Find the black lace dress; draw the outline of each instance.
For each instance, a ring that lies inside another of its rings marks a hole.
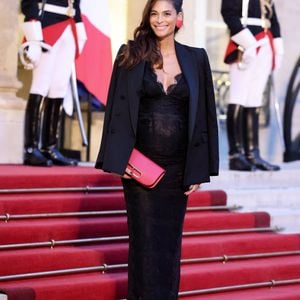
[[[153,189],[146,189],[132,180],[123,179],[123,183],[128,217],[129,239],[128,300],[173,300],[178,298],[178,293],[180,273],[180,263],[182,228],[188,198],[184,195],[183,178],[184,166],[187,144],[188,122],[188,105],[189,93],[186,81],[182,74],[178,74],[175,78],[177,83],[171,85],[166,92],[161,83],[157,79],[151,68],[147,65],[144,76],[144,86],[140,102],[136,148],[166,169],[166,174],[159,184]]]

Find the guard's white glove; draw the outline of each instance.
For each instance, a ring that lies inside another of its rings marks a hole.
[[[245,28],[239,32],[231,37],[231,38],[235,43],[239,45],[239,50],[243,51],[242,52],[242,58],[240,62],[239,63],[239,68],[244,69],[246,69],[248,65],[252,63],[255,59],[257,55],[257,49],[267,43],[268,43],[268,39],[267,37],[257,41],[255,37],[248,28]]]
[[[269,42],[268,37],[266,37],[264,38],[257,41],[257,39],[254,44],[244,50],[242,57],[242,63],[246,65],[247,65],[253,62],[255,59],[257,55],[258,48],[263,46]]]
[[[244,50],[242,55],[242,59],[241,63],[247,65],[251,63],[255,58],[257,54],[257,48],[255,47],[252,47],[248,48]]]
[[[241,58],[239,58],[239,60],[238,65],[240,69],[245,69],[247,66],[249,64],[255,59],[256,55],[256,47],[257,41],[255,37],[248,28],[244,28],[244,29],[232,36],[231,37],[232,41],[234,41],[237,45],[238,43],[238,48],[241,52]]]
[[[275,71],[279,70],[282,64],[283,57],[284,53],[284,48],[283,41],[281,37],[278,37],[273,39],[274,48],[275,56],[275,64],[274,71]]]
[[[21,49],[20,51],[20,55],[22,55],[21,59],[21,61],[26,69],[31,69],[37,66],[40,60],[42,52],[42,46],[43,36],[41,24],[39,21],[29,21],[23,23],[22,28],[23,31],[27,42],[26,43],[26,47],[22,46],[21,48],[22,50],[22,54],[21,53]]]
[[[27,49],[25,49],[25,53],[24,54],[27,60],[30,61],[34,69],[37,66],[40,60],[42,52],[42,48],[39,41],[38,42],[33,41],[28,43]]]
[[[26,70],[31,70],[36,67],[39,61],[40,55],[38,59],[39,52],[41,55],[41,49],[43,49],[47,51],[51,50],[51,46],[42,42],[37,42],[31,41],[33,42],[26,42],[22,44],[19,50],[19,54],[21,62]],[[33,52],[35,52],[35,50],[37,50],[37,54]]]
[[[76,32],[78,44],[78,48],[79,54],[81,54],[83,50],[85,44],[87,40],[87,36],[84,24],[83,22],[79,22],[77,23],[76,24]]]

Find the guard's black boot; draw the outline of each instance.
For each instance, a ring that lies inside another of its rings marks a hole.
[[[47,158],[52,160],[53,164],[63,166],[73,166],[77,165],[77,161],[67,158],[58,150],[57,145],[58,136],[57,131],[58,126],[60,118],[60,114],[63,101],[63,99],[59,98],[53,99],[45,98],[44,102],[44,111],[42,131],[42,152]]]
[[[24,164],[34,166],[52,166],[52,161],[47,159],[41,152],[38,147],[39,145],[40,121],[40,108],[41,102],[43,98],[41,95],[34,94],[30,94],[27,104],[25,113],[24,136]]]
[[[276,171],[281,170],[279,166],[271,164],[263,159],[261,158],[259,148],[259,108],[253,107],[249,108],[244,108],[244,127],[245,147],[245,151],[246,157],[248,161],[256,166],[256,168],[265,171]]]
[[[243,142],[242,131],[242,126],[243,108],[241,105],[233,104],[229,104],[227,111],[227,133],[229,148],[229,170],[248,171],[255,171],[255,166],[248,162],[244,154],[242,140]]]

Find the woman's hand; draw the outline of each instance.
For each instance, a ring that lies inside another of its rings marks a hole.
[[[128,174],[124,173],[124,175],[122,175],[115,173],[112,172],[111,174],[113,174],[120,178],[128,179],[132,179],[131,178]]]
[[[194,192],[199,189],[200,185],[201,184],[192,184],[194,185],[190,185],[189,190],[184,193],[187,197],[188,196]]]

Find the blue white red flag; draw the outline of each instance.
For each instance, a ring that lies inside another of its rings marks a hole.
[[[103,104],[105,105],[107,96],[110,78],[112,70],[112,56],[110,34],[109,5],[108,0],[81,0],[81,11],[87,34],[88,39],[81,54],[76,61],[76,71],[77,79],[82,82],[86,89],[97,99]]]

